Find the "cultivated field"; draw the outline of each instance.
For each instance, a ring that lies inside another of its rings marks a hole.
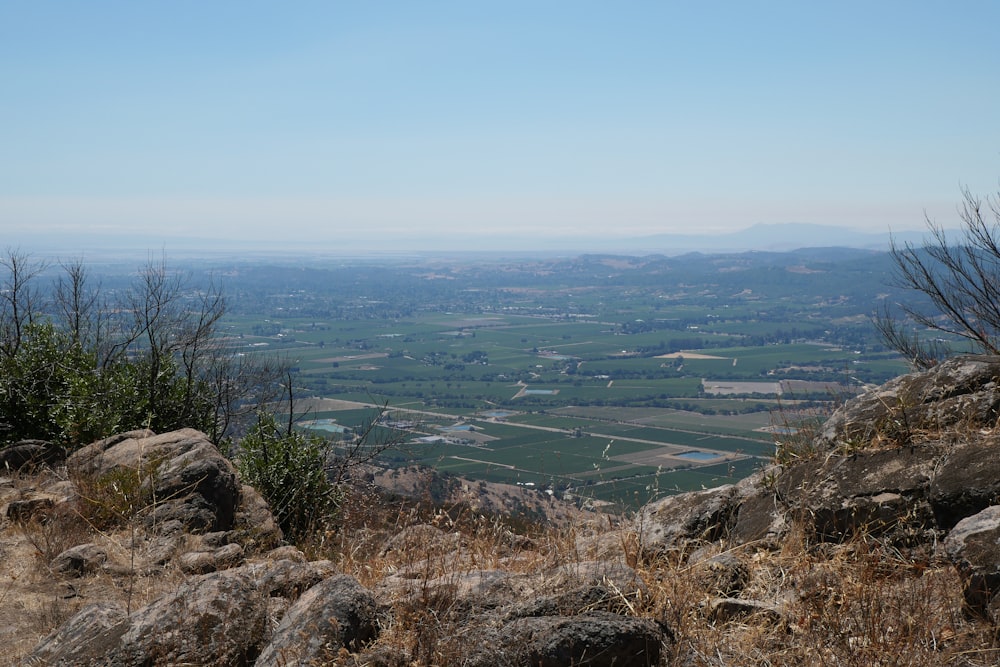
[[[289,355],[298,370],[300,396],[317,399],[298,403],[311,419],[330,419],[350,429],[371,414],[370,407],[387,401],[395,419],[417,422],[399,459],[478,479],[519,484],[618,503],[644,502],[654,495],[731,483],[763,464],[773,452],[773,437],[767,430],[775,409],[821,394],[823,399],[857,390],[850,381],[793,380],[796,368],[857,370],[859,354],[828,345],[807,343],[687,350],[676,354],[646,355],[639,350],[662,334],[623,336],[607,324],[515,315],[476,317],[433,313],[421,318],[391,321],[323,321],[283,318],[278,335],[254,336],[246,331],[247,322],[231,324],[243,334],[243,343]]]

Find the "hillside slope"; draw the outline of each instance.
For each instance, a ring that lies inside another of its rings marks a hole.
[[[241,485],[230,463],[197,431],[127,433],[94,444],[60,460],[32,466],[48,452],[44,443],[25,443],[0,453],[12,472],[0,481],[0,618],[7,664],[53,664],[634,665],[993,665],[1000,659],[995,629],[1000,611],[1000,431],[1000,358],[967,356],[896,380],[846,403],[818,433],[781,444],[776,464],[735,485],[660,499],[628,518],[566,513],[563,522],[515,522],[466,502],[433,507],[356,489],[345,505],[340,529],[297,546],[285,545],[268,509],[253,489]]]

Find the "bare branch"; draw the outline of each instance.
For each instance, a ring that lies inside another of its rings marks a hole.
[[[917,307],[904,304],[900,307],[906,317],[926,328],[966,339],[977,349],[990,354],[1000,354],[1000,207],[1000,198],[987,199],[987,205],[964,188],[959,213],[963,225],[960,241],[950,241],[945,230],[934,222],[927,220],[930,237],[920,248],[906,242],[902,247],[892,242],[890,252],[896,266],[895,285],[922,293],[929,298],[934,311],[931,315]],[[917,366],[933,362],[943,350],[923,347],[917,339],[906,334],[886,311],[875,317],[875,325],[888,345],[901,353]],[[992,223],[987,220],[987,213],[992,215]]]
[[[0,258],[0,266],[6,274],[0,282],[0,355],[13,356],[22,344],[25,330],[41,313],[41,300],[34,279],[47,267],[44,262],[33,261],[27,254],[9,247]]]

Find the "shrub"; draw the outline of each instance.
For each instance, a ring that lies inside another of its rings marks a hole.
[[[315,531],[323,528],[335,518],[339,504],[338,488],[329,480],[326,468],[330,457],[330,443],[318,437],[305,435],[292,431],[283,431],[272,414],[259,412],[256,423],[240,441],[237,457],[237,467],[244,482],[256,488],[268,502],[287,538],[297,543]]]

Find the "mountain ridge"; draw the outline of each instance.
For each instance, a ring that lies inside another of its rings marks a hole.
[[[83,235],[38,233],[21,235],[19,246],[26,251],[52,256],[85,254],[108,256],[159,251],[175,254],[217,255],[231,253],[251,253],[255,255],[286,253],[330,254],[334,256],[395,256],[443,252],[566,255],[593,252],[639,255],[654,254],[676,255],[690,252],[731,253],[750,251],[785,251],[813,247],[840,247],[887,250],[892,242],[920,244],[926,237],[926,231],[873,232],[828,225],[805,223],[759,223],[745,229],[715,234],[661,233],[629,236],[547,235],[543,233],[527,236],[505,234],[502,230],[491,234],[450,236],[402,235],[373,239],[316,234],[295,240],[286,235],[279,238],[259,239],[248,237],[207,238],[146,233],[134,231],[127,234],[97,233]]]

